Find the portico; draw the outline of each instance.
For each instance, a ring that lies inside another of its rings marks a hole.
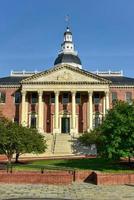
[[[79,69],[75,69],[74,67],[65,65],[65,66],[62,65],[57,67],[51,71],[51,79],[45,74],[35,75],[29,78],[22,81],[22,106],[21,104],[22,112],[21,121],[22,125],[27,126],[31,126],[30,117],[32,112],[31,108],[32,106],[30,98],[30,94],[35,93],[37,94],[37,102],[34,104],[35,108],[34,112],[36,119],[36,128],[42,133],[47,133],[49,128],[51,134],[55,133],[59,134],[63,132],[63,131],[70,134],[74,136],[78,136],[79,132],[91,131],[95,125],[96,116],[98,116],[100,121],[102,120],[106,113],[109,108],[109,82],[106,80],[97,80],[100,79],[96,75],[93,78],[89,73],[87,80],[87,75]],[[53,94],[54,102],[51,101],[51,94]],[[81,73],[84,77],[84,81],[81,81]],[[75,80],[77,76],[78,81]],[[56,73],[56,78],[54,77]],[[90,80],[92,78],[95,80]],[[44,84],[44,80],[46,81]],[[66,72],[68,75],[67,77]]]

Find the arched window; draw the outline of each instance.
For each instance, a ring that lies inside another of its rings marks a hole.
[[[4,92],[0,92],[0,103],[5,103],[6,99],[6,96]]]

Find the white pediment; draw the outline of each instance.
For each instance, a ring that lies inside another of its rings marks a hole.
[[[91,73],[86,72],[80,69],[76,69],[75,67],[69,66],[59,66],[45,72],[40,73],[32,76],[22,81],[22,83],[30,83],[30,82],[34,83],[39,82],[37,83],[50,82],[83,82],[98,83],[106,81],[106,80],[98,76]]]

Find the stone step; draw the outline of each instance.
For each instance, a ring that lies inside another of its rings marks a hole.
[[[58,134],[60,135],[56,135],[56,139],[54,151],[54,154],[62,154],[71,155],[72,153],[71,144],[72,146],[71,140],[71,136],[68,134]]]

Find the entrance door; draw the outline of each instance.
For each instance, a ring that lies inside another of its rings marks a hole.
[[[62,128],[61,132],[64,133],[69,133],[70,131],[70,118],[64,117],[62,119]]]

